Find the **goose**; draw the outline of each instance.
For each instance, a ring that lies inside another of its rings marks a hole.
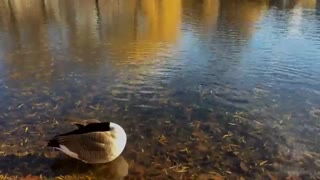
[[[78,129],[62,134],[56,136],[49,140],[47,146],[59,150],[67,155],[71,157],[82,161],[88,164],[94,164],[105,163],[110,162],[116,159],[123,151],[126,145],[127,140],[127,136],[125,131],[120,125],[113,122],[102,122],[98,120],[94,119],[84,120],[82,121],[74,119],[71,119],[70,122],[78,127]]]

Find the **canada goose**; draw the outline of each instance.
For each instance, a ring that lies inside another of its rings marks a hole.
[[[123,151],[126,145],[127,138],[124,129],[119,125],[115,123],[111,122],[101,122],[98,120],[93,119],[91,120],[80,121],[78,120],[71,120],[71,123],[77,125],[78,129],[67,133],[58,135],[53,138],[48,142],[47,147],[53,147],[61,151],[69,156],[82,161],[89,164],[106,163],[112,161],[118,157]]]

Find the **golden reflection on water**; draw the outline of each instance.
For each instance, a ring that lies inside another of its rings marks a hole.
[[[146,60],[150,62],[150,58],[160,51],[168,49],[166,46],[174,45],[178,39],[181,32],[180,28],[181,22],[181,0],[176,0],[172,1],[168,0],[158,1],[153,1],[143,0],[141,1],[130,1],[134,4],[120,3],[109,3],[109,6],[103,5],[99,6],[101,17],[102,31],[104,35],[103,42],[107,44],[106,49],[111,51],[113,55],[117,57],[117,59],[125,59],[129,58],[136,63]],[[110,15],[109,8],[113,9],[112,15]],[[103,2],[105,3],[109,1],[101,1],[101,5]]]
[[[32,0],[26,1],[13,0],[0,2],[1,9],[1,29],[6,32],[9,39],[5,39],[1,48],[6,49],[5,53],[12,64],[17,59],[24,59],[37,67],[37,59],[41,59],[45,65],[40,68],[46,67],[50,69],[51,60],[58,56],[55,50],[69,49],[69,56],[80,61],[95,61],[106,55],[111,55],[115,62],[123,62],[116,64],[137,63],[150,63],[157,53],[166,52],[179,43],[182,33],[182,28],[183,20],[182,16],[186,9],[194,9],[189,18],[195,22],[194,26],[207,27],[216,27],[219,20],[223,20],[223,24],[232,26],[236,25],[240,33],[239,35],[249,39],[253,32],[253,26],[262,16],[272,2],[265,0],[256,1],[252,0],[203,0],[199,1],[191,0],[182,1],[178,0],[171,1],[167,0],[158,1],[142,0],[120,1],[115,2],[111,0],[72,0],[66,1]],[[290,1],[292,5],[311,8],[315,8],[317,0],[300,1]],[[201,28],[207,30],[211,28]],[[38,53],[37,55],[31,53]]]
[[[266,0],[261,0],[257,1],[253,0],[224,0],[226,1],[221,1],[221,12],[225,23],[231,25],[231,26],[235,25],[238,29],[241,35],[242,36],[248,38],[251,36],[255,28],[254,29],[254,24],[262,18],[262,16],[266,11],[268,8],[268,1]]]
[[[303,8],[307,8],[312,9],[316,8],[317,2],[317,0],[299,0],[297,3],[297,5]]]
[[[208,32],[214,27],[217,25],[218,18],[220,13],[220,0],[203,0],[199,1],[189,0],[184,0],[182,4],[183,4],[183,11],[185,12],[186,16],[185,21],[190,21],[189,23],[200,27],[204,26],[209,28],[203,28],[203,31],[208,31]]]
[[[219,0],[205,0],[203,3],[202,18],[203,16],[202,23],[205,24],[207,26],[212,26],[216,25],[219,14],[220,2]]]
[[[12,77],[18,77],[18,71],[21,75],[21,78],[30,76],[34,77],[33,73],[31,69],[37,70],[39,78],[46,80],[52,76],[49,72],[53,72],[53,59],[65,59],[75,61],[92,66],[96,69],[98,64],[108,56],[112,56],[110,62],[120,65],[133,64],[154,63],[151,58],[159,53],[163,52],[168,54],[168,50],[177,43],[181,33],[181,0],[170,1],[170,0],[155,1],[141,0],[134,0],[127,2],[123,1],[115,2],[111,0],[104,0],[96,1],[92,0],[72,1],[42,1],[36,0],[24,1],[15,0],[11,1],[0,1],[1,5],[4,9],[1,13],[1,18],[2,28],[8,35],[2,46],[6,51],[4,52],[9,69],[14,71]],[[67,51],[67,55],[62,53]]]

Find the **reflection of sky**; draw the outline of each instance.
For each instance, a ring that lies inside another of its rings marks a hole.
[[[301,33],[302,25],[301,27],[302,21],[302,13],[303,9],[299,7],[300,8],[296,8],[292,11],[292,15],[289,22],[289,25],[288,30],[289,28],[288,36],[298,38],[302,36],[302,31]]]
[[[274,92],[279,94],[291,91],[293,95],[303,89],[312,90],[319,88],[317,86],[320,75],[320,62],[317,57],[320,57],[320,38],[315,31],[319,28],[318,20],[316,20],[314,9],[303,9],[299,7],[288,12],[271,9],[254,24],[255,29],[251,35],[247,40],[243,37],[234,36],[235,31],[225,32],[225,23],[217,23],[218,28],[205,35],[198,30],[204,27],[194,27],[185,23],[184,28],[181,49],[182,54],[180,62],[184,67],[177,74],[173,84],[180,84],[182,88],[194,88],[200,84],[206,84],[210,86],[218,82],[223,82],[237,88],[249,90],[259,85],[263,85],[267,87],[271,87]]]
[[[306,83],[310,81],[311,84],[316,83],[316,78],[320,76],[320,64],[317,57],[320,56],[320,51],[319,37],[310,38],[309,35],[314,34],[313,30],[318,26],[316,21],[309,21],[314,16],[309,12],[301,12],[303,11],[294,12],[295,14],[287,19],[284,18],[275,20],[274,18],[278,12],[271,11],[269,15],[263,21],[258,24],[259,29],[252,37],[250,43],[250,50],[244,55],[241,68],[255,83],[260,82],[263,77],[265,83],[271,83],[278,86],[284,86],[288,85],[287,83],[293,84]],[[288,20],[289,22],[289,26],[285,26]],[[305,13],[309,15],[305,17]]]

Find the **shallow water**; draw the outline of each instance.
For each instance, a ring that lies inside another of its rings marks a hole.
[[[274,1],[270,0],[130,0],[70,0],[66,1],[30,0],[0,1],[0,143],[0,174],[9,176],[42,175],[47,177],[70,176],[77,178],[85,176],[108,179],[123,177],[127,179],[195,179],[224,178],[233,179],[292,178],[313,179],[320,178],[320,149],[319,145],[320,125],[320,4],[315,0]],[[62,119],[67,117],[92,118],[117,122],[125,128],[128,134],[128,143],[125,151],[119,159],[111,164],[91,166],[72,160],[44,146],[49,138],[74,128]]]

